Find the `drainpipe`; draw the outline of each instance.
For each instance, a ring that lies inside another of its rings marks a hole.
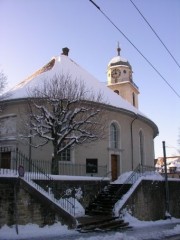
[[[131,162],[132,172],[134,169],[134,158],[133,154],[134,150],[133,137],[133,125],[134,121],[138,118],[137,114],[133,120],[132,119],[131,126]]]
[[[32,158],[31,160],[32,156],[32,147],[31,146],[32,142],[32,138],[30,136],[29,141],[29,169],[27,170],[31,171],[32,169],[32,164],[31,166],[32,162]],[[30,129],[30,133],[31,135],[31,131]]]

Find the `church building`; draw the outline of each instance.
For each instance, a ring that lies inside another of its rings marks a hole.
[[[121,50],[118,45],[116,56],[111,59],[107,65],[107,84],[106,86],[99,82],[94,76],[89,73],[68,56],[69,48],[63,48],[63,52],[58,56],[54,57],[43,67],[9,91],[7,99],[3,101],[4,109],[0,114],[0,147],[8,150],[0,152],[0,168],[5,168],[10,169],[14,167],[14,153],[10,149],[17,149],[34,161],[44,161],[49,164],[52,159],[52,145],[50,144],[36,148],[31,147],[30,144],[24,142],[20,139],[19,134],[22,124],[21,120],[23,112],[23,108],[28,98],[28,91],[34,84],[39,83],[44,79],[51,78],[55,74],[69,74],[75,79],[83,79],[87,87],[97,91],[101,91],[107,100],[106,109],[107,113],[107,120],[106,137],[95,142],[87,143],[67,149],[59,162],[59,175],[72,175],[109,177],[115,181],[122,173],[134,170],[139,164],[151,166],[154,166],[154,139],[158,134],[158,128],[156,124],[139,110],[138,105],[138,98],[139,90],[133,79],[133,74],[132,67],[128,61],[121,56]]]

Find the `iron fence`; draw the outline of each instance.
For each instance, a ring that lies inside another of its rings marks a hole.
[[[30,186],[38,191],[45,196],[51,199],[54,203],[58,205],[64,209],[73,216],[75,216],[75,195],[68,196],[66,186],[64,186],[64,190],[60,192],[57,186],[56,181],[51,173],[51,162],[40,160],[35,160],[29,159],[26,155],[14,148],[6,147],[0,147],[0,176],[12,176],[18,177],[18,176],[22,177],[23,181],[26,181]],[[59,162],[59,174],[61,175],[82,176],[86,176],[86,165],[80,164],[75,164],[69,163]],[[98,166],[97,173],[93,174],[93,176],[98,176],[104,177],[107,171],[107,166]],[[5,156],[4,160],[1,156]],[[8,164],[5,162],[7,160]]]
[[[26,173],[29,172],[33,172],[33,173],[36,178],[39,173],[43,173],[43,174],[50,175],[51,173],[51,160],[47,161],[43,160],[39,160],[29,159],[26,155],[14,148],[6,147],[1,147],[0,149],[0,153],[4,153],[8,153],[9,151],[11,153],[9,166],[3,166],[2,161],[7,161],[7,159],[3,160],[0,154],[0,174],[4,173],[5,174],[9,173],[17,175],[19,166],[23,166],[23,168]],[[107,172],[107,165],[99,166],[97,166],[97,172],[87,173],[87,168],[86,164],[81,164],[69,162],[69,161],[65,162],[59,161],[58,164],[58,168],[59,175],[78,176],[87,176],[104,177]]]

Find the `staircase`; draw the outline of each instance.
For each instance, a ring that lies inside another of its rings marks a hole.
[[[112,216],[112,211],[116,202],[121,199],[124,194],[129,190],[132,185],[133,184],[109,184],[108,186],[104,188],[102,192],[95,198],[93,202],[91,202],[87,208],[85,210],[86,215],[94,216],[95,215],[101,215]]]
[[[77,219],[79,223],[79,224],[76,229],[78,231],[83,233],[95,231],[111,231],[120,229],[123,230],[129,228],[129,223],[125,222],[123,221],[125,220],[120,219],[117,217],[98,216],[97,216],[91,216],[87,217],[81,217]]]
[[[98,231],[107,231],[120,229],[122,230],[128,228],[129,228],[129,223],[118,217],[113,216],[113,210],[115,203],[121,199],[123,195],[127,193],[131,187],[139,178],[139,177],[148,175],[152,173],[154,173],[155,168],[150,166],[144,166],[140,164],[139,164],[130,175],[123,184],[110,184],[106,187],[100,193],[94,200],[94,201],[90,203],[88,207],[86,207],[85,212],[86,216],[79,218],[77,218],[78,223],[77,230],[81,232]]]
[[[133,184],[109,184],[109,185],[105,187],[101,193],[94,199],[85,210],[85,212],[86,216],[78,218],[77,219],[78,223],[79,223],[76,229],[76,230],[80,232],[101,231],[108,231],[120,229],[122,230],[127,228],[129,227],[129,223],[118,217],[113,216],[113,209],[116,202],[121,199],[124,194],[129,190],[132,185]]]

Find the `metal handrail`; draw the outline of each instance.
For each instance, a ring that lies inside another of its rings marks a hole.
[[[120,187],[116,193],[115,196],[113,196],[115,200],[116,198],[119,194],[122,189],[123,189],[126,184],[132,184],[132,185],[142,176],[147,172],[155,172],[155,167],[142,165],[143,164],[138,164],[138,165],[131,174]]]
[[[38,191],[42,192],[46,192],[46,195],[48,195],[52,201],[59,205],[60,206],[69,213],[73,216],[75,216],[75,201],[74,199],[74,203],[70,202],[67,198],[62,197],[56,189],[55,186],[56,186],[55,181],[50,175],[50,174],[40,167],[36,165],[36,164],[33,160],[28,158],[21,152],[18,149],[5,147],[7,148],[0,148],[0,152],[5,152],[9,151],[12,153],[12,157],[13,169],[11,170],[16,176],[20,174],[18,170],[20,166],[22,170],[23,169],[24,169],[24,173],[21,177],[29,184],[34,186]],[[44,186],[43,182],[39,182],[41,181],[39,180],[48,181],[48,186],[47,183]],[[9,173],[6,171],[2,171],[2,175],[3,174]],[[58,195],[59,201],[57,198]],[[31,169],[31,171],[28,170]],[[3,170],[5,169],[0,169]],[[1,175],[1,170],[0,173]]]
[[[26,161],[32,166],[33,170],[35,170],[35,176],[32,172],[25,174],[25,179],[30,182],[31,181],[35,182],[37,189],[38,190],[42,190],[42,189],[50,196],[51,200],[58,204],[59,200],[55,197],[59,195],[59,199],[61,199],[61,203],[60,206],[64,208],[67,211],[74,216],[75,216],[75,200],[74,203],[73,203],[68,200],[68,198],[62,198],[62,197],[56,189],[55,186],[56,186],[55,181],[50,175],[50,174],[45,172],[42,168],[38,167],[34,162],[27,158],[26,157]],[[40,184],[36,181],[39,180],[45,180],[49,182],[49,184],[47,185]],[[18,150],[18,154],[22,154],[19,152]]]

